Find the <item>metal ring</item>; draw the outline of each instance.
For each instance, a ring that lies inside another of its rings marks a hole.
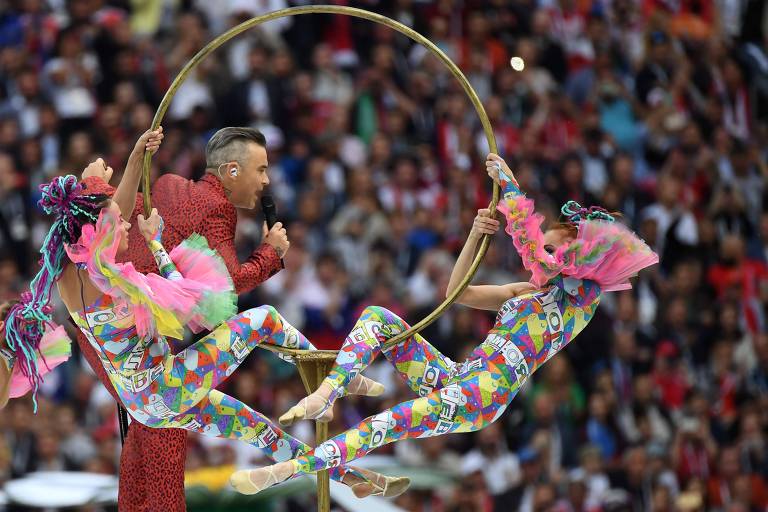
[[[369,20],[389,27],[417,42],[425,47],[446,66],[459,82],[473,105],[479,117],[491,152],[498,153],[494,134],[490,122],[479,98],[462,72],[439,48],[425,37],[412,29],[383,15],[360,9],[345,6],[320,5],[287,8],[258,16],[246,21],[222,34],[209,43],[193,56],[176,77],[163,98],[154,117],[151,129],[155,130],[159,127],[169,105],[178,89],[193,69],[207,56],[226,42],[245,31],[264,22],[289,16],[320,13],[346,15]],[[412,327],[387,341],[384,348],[392,346],[417,333],[435,321],[456,299],[466,288],[476,272],[490,244],[490,234],[482,237],[478,252],[465,276],[457,288],[430,314]],[[143,191],[145,215],[149,216],[151,212],[150,183],[150,170],[152,155],[145,150],[143,165]],[[488,209],[494,212],[499,199],[499,187],[494,182],[492,199]]]

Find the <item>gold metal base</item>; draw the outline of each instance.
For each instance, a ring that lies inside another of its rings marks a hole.
[[[294,360],[299,371],[300,376],[308,394],[312,393],[318,388],[333,366],[337,355],[337,351],[323,350],[312,351],[289,349],[268,345],[261,345],[261,347],[273,352],[291,356]],[[330,512],[330,481],[328,469],[316,473],[317,481],[317,488],[318,512]],[[328,423],[316,422],[315,429],[316,447],[328,439]]]

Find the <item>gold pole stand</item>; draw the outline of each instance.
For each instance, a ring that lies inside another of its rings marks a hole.
[[[265,344],[259,346],[277,354],[284,358],[289,355],[296,364],[302,381],[308,394],[316,390],[330,371],[337,356],[337,351],[329,350],[318,350],[312,351],[283,348]],[[317,490],[318,512],[330,512],[330,481],[328,469],[316,472],[317,482]],[[315,437],[317,446],[328,439],[328,423],[315,422]]]

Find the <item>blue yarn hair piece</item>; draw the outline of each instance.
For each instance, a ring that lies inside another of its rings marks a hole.
[[[604,208],[597,206],[592,206],[589,208],[582,207],[577,201],[569,200],[561,208],[561,214],[571,222],[577,224],[584,220],[600,220],[610,222],[615,222],[615,218]]]
[[[40,186],[42,197],[38,204],[46,214],[54,215],[55,219],[40,250],[41,257],[39,263],[41,268],[30,284],[29,290],[22,293],[20,301],[12,306],[6,318],[5,334],[8,347],[15,353],[20,370],[24,376],[28,378],[32,387],[34,411],[38,411],[36,396],[41,380],[39,369],[40,360],[46,365],[40,349],[40,343],[47,327],[52,321],[51,293],[54,285],[62,273],[65,254],[65,242],[74,238],[82,221],[77,220],[79,215],[95,222],[98,216],[93,212],[96,196],[82,194],[83,188],[72,175],[54,178],[50,183]]]

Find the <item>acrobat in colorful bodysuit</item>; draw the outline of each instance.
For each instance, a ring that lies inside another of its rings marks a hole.
[[[441,353],[419,335],[408,338],[384,354],[395,367],[399,375],[420,398],[403,403],[363,421],[357,426],[325,442],[314,451],[297,459],[303,472],[325,469],[360,457],[381,445],[407,438],[419,438],[458,432],[469,432],[481,429],[501,416],[529,375],[569,343],[590,321],[599,303],[600,287],[594,281],[557,277],[544,290],[511,299],[499,311],[495,324],[485,339],[463,363],[455,363]],[[330,401],[335,400],[349,380],[369,365],[382,350],[382,345],[388,339],[410,327],[403,320],[384,308],[369,307],[364,312],[342,348],[336,365],[327,379],[335,389]]]
[[[659,259],[645,243],[624,227],[596,215],[581,220],[577,238],[551,255],[546,251],[540,226],[543,219],[534,213],[533,203],[522,194],[513,179],[502,175],[504,200],[499,209],[506,214],[507,228],[525,265],[533,274],[532,283],[541,289],[507,300],[499,311],[493,329],[465,362],[458,364],[448,359],[419,335],[412,336],[390,349],[381,348],[386,340],[408,328],[404,321],[386,309],[375,307],[367,308],[346,340],[325,383],[333,389],[325,409],[331,406],[347,384],[381,353],[393,364],[401,378],[420,397],[397,405],[363,421],[287,464],[234,473],[231,480],[236,489],[246,493],[253,493],[296,474],[336,467],[363,456],[375,448],[400,440],[479,430],[500,417],[528,377],[578,335],[592,319],[602,292],[630,288],[628,278]]]
[[[97,300],[71,315],[96,351],[124,406],[136,421],[153,428],[180,428],[212,436],[241,440],[257,447],[274,460],[287,460],[309,450],[309,446],[285,433],[268,419],[245,404],[214,389],[235,371],[249,353],[261,343],[308,350],[314,348],[305,337],[289,324],[270,306],[261,306],[233,316],[220,325],[210,334],[175,356],[171,352],[165,335],[180,339],[184,325],[215,326],[220,318],[229,316],[234,307],[232,286],[222,260],[207,246],[204,238],[194,235],[178,246],[168,255],[163,248],[158,235],[149,243],[163,276],[139,274],[130,263],[116,264],[114,258],[119,242],[116,226],[119,221],[116,214],[105,208],[101,212],[95,225],[83,226],[80,240],[66,248],[71,260],[87,271],[89,278],[104,294]],[[349,471],[364,482],[367,478],[353,469],[339,468],[331,476],[339,481]],[[363,378],[360,387],[367,387]]]

